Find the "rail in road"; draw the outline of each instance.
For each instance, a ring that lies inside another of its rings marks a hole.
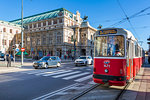
[[[107,90],[111,89],[112,92],[112,88],[110,88],[110,87],[106,85],[107,86],[100,84],[96,84],[84,91],[74,96],[73,98],[72,98],[68,100],[106,100],[104,99],[109,100],[119,100],[119,99],[123,94],[129,86],[131,84],[129,83],[128,83],[124,86],[123,86],[121,90],[120,91],[120,92],[114,92],[114,97],[113,99],[110,95],[110,99],[109,97],[110,93],[109,92],[105,94],[101,93],[100,94],[100,90],[102,92],[106,90],[107,88]],[[99,94],[99,96],[94,96],[97,98],[94,98],[93,96],[87,95],[90,94],[90,91],[92,94],[96,92],[92,92],[94,89],[98,88],[99,87],[106,87],[104,89],[98,90],[97,91]],[[114,91],[118,88],[113,88],[114,90]],[[103,96],[100,95],[102,94]],[[108,98],[103,98],[106,97]]]
[[[120,96],[123,94],[126,89],[130,84],[130,83],[125,86],[109,86],[97,84],[93,84],[89,84],[89,81],[88,83],[76,83],[69,86],[63,88],[59,90],[55,91],[52,92],[41,96],[33,99],[34,100],[42,100],[40,99],[47,100],[119,100]],[[91,83],[93,81],[90,82]]]

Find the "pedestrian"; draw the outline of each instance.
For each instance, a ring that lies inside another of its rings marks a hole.
[[[7,67],[11,67],[11,56],[12,55],[8,54],[6,56],[7,63]]]

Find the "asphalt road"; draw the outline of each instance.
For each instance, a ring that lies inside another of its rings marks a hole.
[[[74,84],[78,83],[82,83],[82,82],[91,80],[92,78],[93,67],[90,65],[91,66],[87,66],[75,67],[73,63],[74,62],[70,62],[62,64],[62,66],[58,68],[40,69],[35,69],[31,67],[33,66],[28,66],[29,69],[33,69],[31,70],[27,70],[19,69],[16,71],[5,73],[1,73],[0,76],[0,100],[27,100],[36,99],[40,97],[53,92],[61,89]]]

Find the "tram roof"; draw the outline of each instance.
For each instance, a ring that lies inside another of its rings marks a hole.
[[[137,40],[131,32],[125,29],[121,28],[103,28],[105,29],[98,30],[97,33],[97,35],[99,31],[106,30],[117,30],[117,34],[123,34],[127,36],[127,38],[131,38],[132,40],[137,41]]]

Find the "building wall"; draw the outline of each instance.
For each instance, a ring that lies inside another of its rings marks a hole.
[[[26,50],[30,56],[34,56],[37,55],[41,57],[49,54],[50,55],[54,55],[59,56],[63,59],[65,56],[69,57],[73,57],[74,55],[77,57],[81,55],[82,53],[82,49],[84,49],[86,50],[85,55],[90,55],[90,51],[88,50],[93,50],[93,44],[90,44],[90,38],[91,34],[93,37],[94,32],[96,32],[96,29],[92,28],[90,27],[92,26],[88,26],[85,28],[81,26],[82,22],[82,17],[81,19],[80,14],[78,11],[72,16],[68,15],[71,13],[69,11],[65,11],[63,15],[55,18],[47,19],[35,22],[29,23],[28,23],[24,26],[26,26],[24,33],[24,46],[26,49]],[[21,35],[18,34],[16,37],[17,39],[17,43],[21,42]],[[81,36],[84,34],[86,34],[85,38]],[[74,40],[76,40],[75,43],[75,47],[74,44]],[[76,51],[74,50],[76,47]]]
[[[21,31],[21,29],[19,25],[8,23],[10,22],[0,21],[0,51],[2,51],[4,53],[11,53],[12,55],[13,51],[12,46],[16,44],[16,40],[15,35],[20,33]]]

